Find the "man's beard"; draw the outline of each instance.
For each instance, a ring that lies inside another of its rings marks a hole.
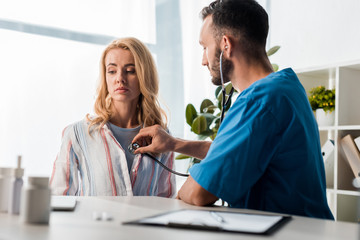
[[[217,48],[215,54],[215,60],[210,70],[210,73],[212,77],[212,83],[215,85],[220,85],[222,84],[221,80],[220,71],[220,58],[221,52],[220,48]],[[233,70],[233,63],[229,60],[223,58],[222,65],[223,79],[224,83],[226,83],[230,81],[230,77],[229,76]]]

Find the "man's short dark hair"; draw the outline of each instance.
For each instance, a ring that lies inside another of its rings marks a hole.
[[[263,54],[265,51],[266,40],[268,33],[269,26],[268,23],[268,16],[265,10],[254,0],[216,0],[202,10],[201,15],[203,21],[207,16],[212,15],[214,33],[214,37],[218,40],[220,40],[221,36],[225,34],[231,35],[239,40],[242,47],[243,52],[248,55],[256,58],[258,54]]]

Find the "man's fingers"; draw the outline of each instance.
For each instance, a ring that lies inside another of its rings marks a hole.
[[[146,146],[151,144],[152,143],[152,139],[150,138],[146,138],[144,139],[146,143]]]
[[[143,143],[141,142],[145,140],[144,139],[148,138],[152,138],[150,137],[152,136],[146,133],[142,133],[140,132],[133,138],[132,143],[136,142],[141,143]]]
[[[161,144],[163,141],[164,134],[163,133],[163,128],[158,125],[153,125],[155,126],[148,127],[141,129],[137,135],[133,138],[132,143],[136,142],[141,146],[133,153],[137,154],[140,153],[144,153],[148,152],[149,153],[153,153],[157,154],[161,152],[162,151]]]
[[[152,152],[152,148],[150,145],[148,146],[141,147],[134,151],[135,154],[144,153],[148,153]]]
[[[154,126],[147,127],[140,129],[139,133],[135,136],[132,142],[134,142],[141,138],[149,138],[151,139],[157,135],[160,134],[161,130],[163,130],[163,128],[158,125],[152,125]]]

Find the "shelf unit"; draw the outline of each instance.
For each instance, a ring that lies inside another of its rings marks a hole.
[[[360,136],[360,61],[350,63],[307,69],[303,69],[295,70],[307,93],[314,87],[321,85],[331,88],[335,87],[336,91],[335,110],[335,119],[334,126],[324,127],[319,127],[320,140],[322,147],[328,139],[334,140],[335,144],[333,158],[327,159],[334,166],[333,171],[327,171],[326,177],[327,179],[327,192],[328,202],[335,219],[339,221],[360,222],[360,191],[352,186],[352,182],[354,175],[345,158],[339,143],[340,139],[350,133],[354,138]]]

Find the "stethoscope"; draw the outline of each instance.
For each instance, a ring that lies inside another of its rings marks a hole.
[[[232,87],[226,99],[226,92],[223,77],[222,65],[223,59],[223,54],[224,50],[223,49],[220,55],[220,61],[219,59],[220,64],[220,75],[222,87],[222,107],[220,119],[220,124],[221,124],[224,118],[225,110],[229,102],[234,91],[234,88]],[[186,177],[190,176],[188,175],[190,174],[180,173],[169,168],[160,161],[155,157],[152,155],[148,153],[144,153],[142,154],[149,157],[153,160],[166,170],[170,172],[179,176]],[[135,153],[133,152],[141,146],[136,142],[134,143],[133,143],[128,146],[128,150],[133,154]],[[225,49],[227,49],[227,46],[225,46]]]
[[[222,107],[220,119],[220,124],[221,124],[224,118],[225,110],[226,109],[228,104],[229,104],[231,98],[234,91],[234,88],[232,87],[229,93],[229,95],[227,95],[227,101],[226,98],[226,91],[224,83],[222,67],[223,57],[224,50],[223,49],[220,55],[220,61],[219,59],[220,64],[220,75],[222,87]],[[229,47],[225,46],[225,50],[226,49]]]
[[[166,170],[172,173],[180,176],[187,177],[190,175],[188,174],[180,173],[173,170],[169,168],[160,161],[155,157],[152,155],[148,153],[144,153],[142,154],[149,157],[156,162],[162,167]],[[134,143],[133,143],[128,146],[128,151],[129,149],[130,153],[134,154],[134,151],[140,147],[140,145],[136,142]]]

